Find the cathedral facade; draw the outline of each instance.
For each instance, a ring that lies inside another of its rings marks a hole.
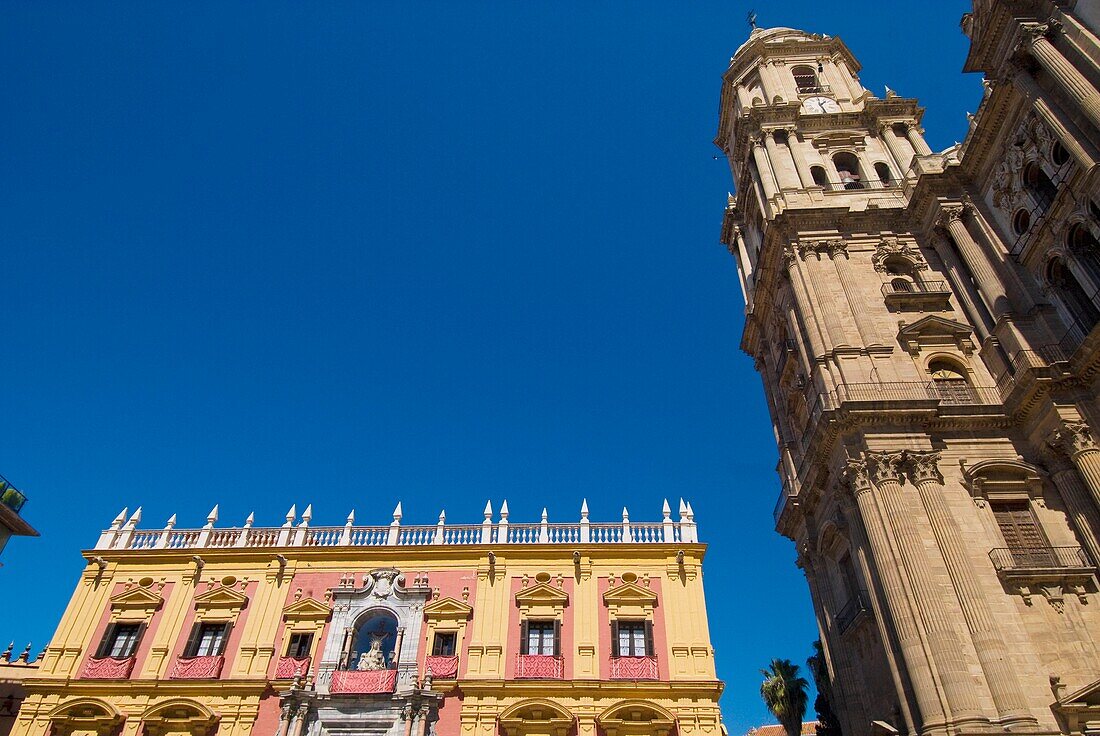
[[[701,564],[706,546],[699,543],[692,508],[682,501],[676,521],[666,502],[659,522],[632,522],[626,509],[615,523],[590,522],[587,504],[573,523],[512,522],[505,502],[497,518],[487,504],[481,524],[451,524],[442,513],[436,525],[403,525],[400,503],[387,526],[358,526],[352,513],[343,526],[315,526],[311,507],[298,516],[293,507],[281,526],[256,527],[250,515],[242,527],[217,527],[217,507],[201,528],[180,529],[174,516],[160,529],[139,529],[141,512],[120,514],[85,555],[86,566],[65,613],[34,674],[22,679],[24,699],[12,732],[17,736],[453,736],[457,734],[513,736],[719,736],[721,683],[716,678],[703,594]]]
[[[880,98],[860,85],[858,62],[841,39],[787,28],[755,29],[735,54],[723,79],[717,146],[728,156],[736,190],[725,211],[722,239],[736,259],[747,308],[742,344],[762,376],[780,455],[781,492],[774,515],[777,531],[793,540],[809,586],[832,681],[833,704],[847,736],[870,734],[1100,733],[1100,447],[1100,91],[1100,4],[1083,0],[977,0],[961,24],[971,43],[964,70],[984,74],[985,93],[964,142],[936,153],[924,141],[919,103],[887,89]]]

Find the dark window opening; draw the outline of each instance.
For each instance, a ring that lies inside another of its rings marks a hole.
[[[206,656],[217,656],[223,654],[227,644],[231,623],[197,623],[193,628],[191,635],[183,655],[186,658]]]
[[[652,622],[640,620],[621,620],[612,622],[612,657],[634,657],[653,656],[654,652]]]
[[[893,182],[893,177],[890,169],[888,165],[881,162],[879,162],[874,164],[875,171],[880,181],[883,185],[888,186]]]
[[[839,153],[832,157],[838,173],[840,182],[844,189],[863,189],[863,184],[858,160],[852,153]]]
[[[1051,146],[1050,153],[1051,159],[1055,166],[1060,167],[1066,163],[1069,159],[1069,155],[1068,153],[1060,141],[1054,141]]]
[[[824,187],[827,187],[828,183],[828,176],[825,168],[821,166],[811,166],[810,169],[813,180],[816,185]]]
[[[891,284],[895,292],[901,292],[908,293],[913,291],[912,284],[907,280],[903,278],[896,278],[891,281]]]
[[[538,655],[551,655],[555,656],[560,654],[560,622],[555,620],[531,620],[523,622],[521,634],[521,654]]]
[[[313,633],[293,633],[289,640],[286,656],[297,659],[302,659],[310,656],[313,637]]]
[[[1022,235],[1027,232],[1030,227],[1030,223],[1031,217],[1029,212],[1025,209],[1020,209],[1015,212],[1012,219],[1012,223],[1013,231],[1018,235]]]
[[[135,655],[139,643],[145,626],[140,623],[112,623],[107,628],[96,654],[97,659],[107,657],[124,659]]]
[[[1057,188],[1038,163],[1032,162],[1025,166],[1022,177],[1024,185],[1040,207],[1045,210],[1051,205],[1057,194]]]
[[[1074,322],[1074,326],[1080,328],[1086,335],[1100,320],[1100,312],[1081,284],[1063,261],[1058,257],[1051,259],[1047,267],[1047,276],[1049,284],[1053,287],[1065,307],[1070,313]]]
[[[792,74],[798,90],[799,94],[810,94],[822,91],[822,89],[818,82],[817,73],[812,67],[806,66],[799,66],[792,69]]]
[[[433,639],[432,652],[432,656],[453,656],[456,651],[456,632],[436,632]]]

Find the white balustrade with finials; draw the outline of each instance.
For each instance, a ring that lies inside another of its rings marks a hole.
[[[219,506],[212,509],[204,526],[198,529],[176,529],[176,516],[172,515],[161,530],[137,530],[142,512],[140,506],[132,516],[125,508],[101,534],[95,548],[102,550],[165,550],[297,547],[450,546],[489,544],[529,545],[540,544],[674,544],[699,542],[692,504],[680,499],[678,520],[673,521],[668,501],[663,502],[661,522],[631,522],[626,507],[622,511],[622,521],[615,523],[590,523],[587,502],[582,503],[580,519],[575,523],[550,523],[545,508],[539,523],[510,523],[507,500],[501,505],[499,520],[494,522],[491,503],[486,505],[481,524],[447,524],[444,511],[435,525],[401,525],[402,507],[398,502],[392,522],[384,526],[356,526],[354,510],[342,526],[311,526],[312,506],[307,506],[299,519],[294,505],[286,514],[285,523],[278,527],[254,527],[254,514],[249,515],[242,527],[215,529]]]

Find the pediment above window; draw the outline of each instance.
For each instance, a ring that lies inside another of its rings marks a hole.
[[[163,597],[144,587],[134,587],[112,597],[110,603],[113,615],[118,616],[126,613],[141,616],[145,618],[151,617],[154,612],[163,604]]]
[[[544,616],[551,617],[556,617],[561,615],[569,601],[568,594],[546,582],[542,582],[520,590],[515,596],[516,602],[526,618],[532,618]]]
[[[899,322],[898,341],[906,351],[915,356],[925,349],[934,348],[954,347],[967,355],[971,354],[975,348],[972,338],[972,331],[970,327],[959,322],[934,315],[930,315],[910,324]]]
[[[1088,725],[1100,722],[1100,680],[1095,681],[1073,693],[1065,694],[1065,687],[1057,676],[1050,676],[1051,685],[1057,699],[1053,709],[1065,720],[1069,733],[1075,734],[1086,733]]]
[[[233,618],[244,608],[248,601],[248,597],[239,591],[221,585],[212,589],[199,594],[194,597],[194,604],[199,618]]]
[[[283,618],[289,622],[317,622],[326,620],[331,614],[331,608],[323,603],[312,598],[305,598],[288,605],[283,611]]]
[[[466,621],[472,613],[472,606],[450,597],[435,600],[425,606],[424,611],[425,617],[430,621]]]
[[[630,582],[611,588],[604,593],[603,600],[614,618],[636,616],[649,618],[657,603],[657,593],[636,583]]]

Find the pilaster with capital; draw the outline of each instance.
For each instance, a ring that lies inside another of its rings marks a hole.
[[[1065,421],[1049,435],[1048,444],[1066,454],[1080,473],[1097,509],[1100,509],[1100,450],[1095,437],[1087,423],[1082,421]]]
[[[884,122],[879,125],[878,134],[892,156],[900,176],[904,177],[911,167],[914,156],[911,145],[906,143],[910,150],[904,150],[902,143],[894,130],[895,123],[889,122]]]
[[[978,284],[978,289],[990,312],[996,319],[1010,311],[1009,301],[1002,282],[993,269],[986,254],[970,233],[963,219],[969,208],[966,204],[942,205],[937,224],[948,232],[958,248],[964,262]]]
[[[906,457],[905,452],[868,452],[867,456],[878,497],[882,500],[884,513],[894,534],[897,550],[925,630],[933,661],[939,676],[952,718],[957,722],[972,723],[985,721],[973,682],[962,654],[961,644],[952,623],[952,615],[941,589],[932,578],[932,565],[908,506],[905,502],[901,485]]]
[[[813,357],[825,353],[825,334],[819,321],[812,297],[807,288],[807,284],[799,262],[795,247],[788,244],[781,255],[783,266],[787,272],[791,289],[798,311],[799,316],[806,328],[807,337],[810,351]]]
[[[1063,500],[1072,525],[1094,565],[1100,565],[1100,541],[1095,530],[1100,530],[1093,520],[1100,511],[1095,506],[1073,462],[1058,448],[1048,445],[1041,453],[1043,462],[1050,474],[1050,478]]]
[[[1019,48],[1034,58],[1056,83],[1060,89],[1080,110],[1093,126],[1100,128],[1100,92],[1089,81],[1052,43],[1051,38],[1061,32],[1061,25],[1052,20],[1045,23],[1032,25],[1025,27],[1022,41]]]
[[[1007,645],[996,626],[987,601],[979,586],[962,540],[962,534],[944,499],[943,477],[938,466],[941,453],[906,451],[904,461],[905,469],[909,479],[917,489],[922,504],[927,514],[938,546],[941,551],[963,615],[1000,719],[1006,724],[1036,723],[1036,719],[1030,714],[1024,694],[1016,674],[1009,665]]]
[[[754,160],[759,178],[765,194],[765,198],[770,201],[778,191],[778,184],[775,178],[774,172],[764,146],[764,139],[771,136],[762,133],[752,137],[751,141]]]
[[[1077,124],[1055,100],[1048,100],[1045,92],[1038,84],[1029,71],[1018,64],[1012,64],[1004,80],[1011,82],[1030,103],[1033,109],[1082,169],[1087,170],[1097,163],[1092,155],[1079,141],[1084,139],[1070,129],[1077,129]]]
[[[775,139],[776,134],[783,131],[776,129],[764,131],[764,140],[766,149],[773,168],[775,177],[780,190],[794,190],[800,188],[800,183],[792,154],[786,143],[782,144],[777,143]]]
[[[916,712],[921,718],[920,730],[928,730],[930,723],[943,725],[945,718],[931,664],[926,655],[921,628],[914,605],[903,580],[888,533],[873,492],[870,466],[862,459],[848,460],[845,470],[843,487],[854,498],[860,524],[866,534],[870,560],[863,556],[860,561],[868,579],[875,578],[880,583],[887,610],[877,612],[878,620],[885,624],[888,619],[891,624],[910,678],[917,707]],[[888,647],[891,640],[888,632],[884,632],[883,643]],[[898,674],[899,692],[904,693]]]

